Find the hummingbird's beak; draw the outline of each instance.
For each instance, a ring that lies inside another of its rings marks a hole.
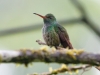
[[[44,19],[45,17],[46,19],[46,17],[36,13],[32,13],[39,16]]]

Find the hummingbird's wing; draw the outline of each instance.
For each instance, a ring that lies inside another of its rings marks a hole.
[[[69,47],[69,49],[73,49],[72,44],[71,45],[70,40],[66,30],[63,26],[57,25],[57,27],[56,31],[59,36],[60,41],[62,46],[65,48]]]

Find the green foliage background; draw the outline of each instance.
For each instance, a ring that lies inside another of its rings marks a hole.
[[[36,25],[40,23],[43,25],[43,22],[41,18],[35,15],[32,14],[34,13],[38,13],[44,15],[48,13],[50,13],[54,14],[58,21],[63,20],[67,20],[80,18],[82,14],[80,12],[71,2],[70,0],[0,0],[0,31],[10,29],[32,25]],[[74,47],[78,49],[83,49],[90,52],[100,52],[100,37],[97,36],[85,23],[79,22],[78,23],[72,24],[65,24],[64,26],[67,30],[69,34],[70,38],[71,41]],[[42,39],[43,41],[41,29],[35,29],[35,30],[23,32],[13,34],[2,36],[0,36],[0,49],[13,50],[17,50],[23,48],[33,48],[37,49],[41,47],[35,41],[38,39]],[[18,67],[16,67],[16,65],[12,63],[13,64],[0,64],[0,74],[3,75],[26,75],[35,72],[39,72],[39,73],[43,72],[47,72],[49,71],[49,67],[53,67],[55,69],[60,67],[61,65],[62,64],[51,63],[53,64],[39,63],[35,63],[27,68],[26,68],[22,65]],[[89,19],[90,21],[95,23],[95,25],[99,30],[100,28],[100,8],[99,10],[100,4],[100,0],[78,0],[82,5],[86,11]],[[85,72],[85,74],[83,75],[90,75],[88,74],[95,75],[100,75],[99,71],[94,68],[93,68],[89,71]],[[61,75],[60,73],[59,75]],[[63,73],[62,75],[64,75]]]

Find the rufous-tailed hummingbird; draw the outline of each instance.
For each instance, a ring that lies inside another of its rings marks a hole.
[[[44,23],[42,31],[43,35],[43,37],[47,45],[51,47],[54,46],[56,48],[60,46],[64,47],[62,48],[67,48],[68,46],[69,49],[73,49],[72,44],[71,45],[69,37],[65,28],[59,24],[58,23],[56,20],[56,19],[53,14],[48,14],[44,16],[40,15],[41,14],[33,13],[41,17],[42,18],[43,18]]]

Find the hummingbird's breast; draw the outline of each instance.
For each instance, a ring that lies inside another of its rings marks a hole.
[[[55,31],[54,27],[52,26],[46,26],[44,25],[42,30],[43,34],[43,37],[45,41],[48,46],[59,46],[60,44],[59,36],[58,35]]]

